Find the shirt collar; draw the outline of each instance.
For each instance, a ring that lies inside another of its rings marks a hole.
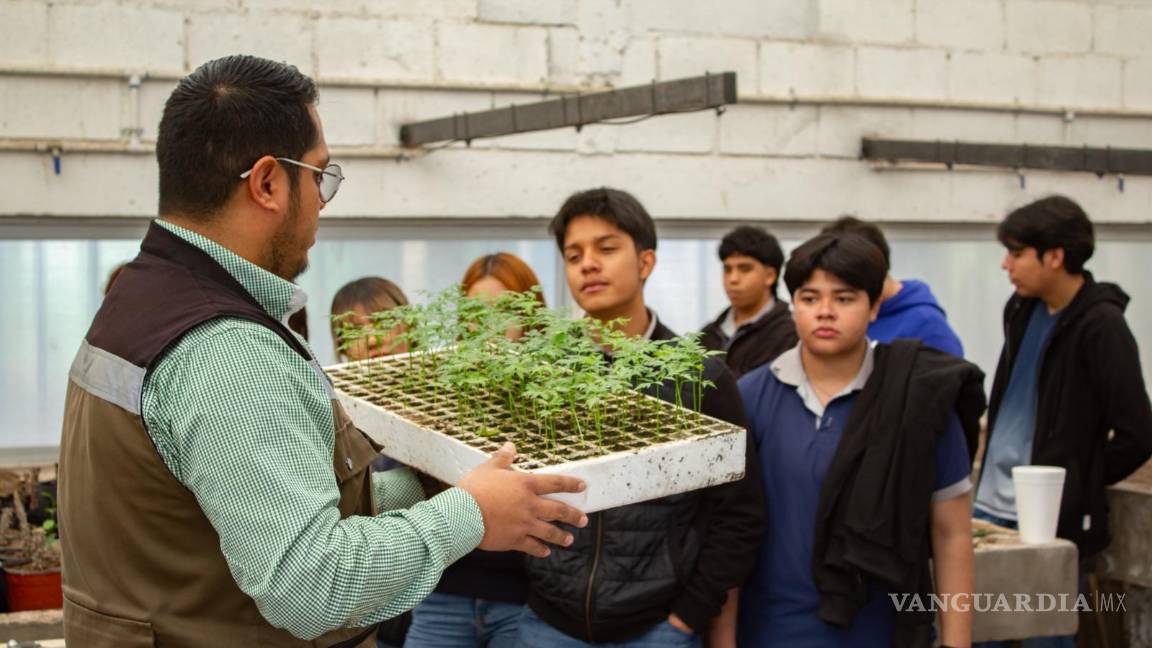
[[[208,254],[244,287],[270,316],[281,321],[286,325],[288,318],[303,308],[307,301],[307,294],[297,285],[271,273],[243,258],[209,238],[161,219],[156,219],[157,224]]]
[[[780,382],[796,388],[807,409],[817,416],[823,416],[825,409],[808,380],[801,358],[801,342],[794,347],[781,354],[770,366],[772,372]],[[863,362],[856,376],[840,392],[829,399],[829,403],[843,396],[863,390],[874,368],[874,350],[876,342],[869,340]]]
[[[649,317],[649,323],[645,332],[640,337],[646,340],[651,340],[658,323],[657,315],[650,309],[646,308],[646,311]],[[586,310],[581,313],[581,318],[588,318],[589,316]]]
[[[650,309],[646,309],[649,317],[649,324],[646,330],[642,336],[643,339],[647,340],[651,340],[658,323],[658,319],[655,313]]]
[[[729,338],[733,337],[738,329],[735,322],[735,309],[730,307],[721,325],[722,332]],[[768,301],[753,317],[741,324],[739,328],[752,325],[757,322],[769,313],[775,305],[775,299],[770,297]]]

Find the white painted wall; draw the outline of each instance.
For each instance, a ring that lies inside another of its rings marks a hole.
[[[289,61],[319,80],[327,135],[350,180],[325,214],[358,217],[537,217],[551,214],[568,192],[604,183],[634,191],[659,218],[819,220],[849,211],[873,219],[905,221],[994,221],[1012,206],[1057,190],[1080,198],[1096,221],[1149,224],[1152,179],[1128,177],[1122,194],[1114,178],[1074,173],[1029,173],[1024,191],[1011,171],[878,170],[857,159],[861,136],[1152,148],[1152,5],[1138,0],[505,0],[53,0],[0,0],[0,216],[152,216],[155,208],[155,171],[150,149],[164,100],[177,78],[212,57],[241,51]],[[737,71],[741,103],[719,118],[711,113],[666,116],[627,126],[600,126],[479,141],[396,162],[392,158],[401,122],[536,100],[546,93],[598,89],[726,70]],[[143,141],[137,152],[81,152],[86,148],[127,149],[135,100],[127,85],[132,73],[146,74],[139,100]],[[54,175],[50,155],[28,150],[64,142],[61,175]]]

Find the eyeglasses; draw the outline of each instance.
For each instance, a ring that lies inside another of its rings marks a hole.
[[[308,169],[315,173],[321,201],[325,203],[330,202],[337,192],[344,178],[341,168],[337,163],[330,164],[323,169],[299,161],[277,156],[276,160]],[[251,169],[238,176],[244,180],[252,174]]]

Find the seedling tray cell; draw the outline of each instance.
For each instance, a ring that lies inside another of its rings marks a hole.
[[[602,409],[600,430],[596,431],[587,412],[581,411],[576,423],[566,418],[549,434],[529,413],[512,411],[502,399],[481,389],[463,399],[429,380],[413,367],[414,358],[406,355],[342,364],[328,368],[337,397],[355,424],[384,448],[385,455],[452,485],[508,440],[516,444],[518,455],[514,468],[536,473],[572,475],[584,479],[589,486],[584,493],[553,496],[589,513],[733,481],[743,476],[745,464],[745,429],[634,391],[615,396]]]

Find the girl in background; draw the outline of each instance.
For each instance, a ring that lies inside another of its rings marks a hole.
[[[380,277],[365,277],[351,282],[339,289],[333,299],[330,313],[334,316],[352,312],[350,323],[365,327],[372,326],[371,314],[389,310],[408,303],[407,297],[395,283]],[[339,324],[346,323],[333,320],[331,324],[334,344],[338,361],[356,361],[407,352],[407,346],[405,342],[392,343],[402,331],[396,330],[384,335],[368,335],[357,340],[346,349],[341,349],[343,342],[339,334]]]
[[[523,568],[523,557],[513,552],[492,552],[476,550],[447,568],[435,591],[412,611],[413,620],[404,648],[509,648],[517,644],[518,624],[527,597],[527,583]],[[537,276],[525,262],[514,255],[502,252],[477,258],[465,272],[461,285],[467,296],[490,299],[509,291],[525,292],[540,284]],[[514,327],[505,332],[510,339],[518,339],[523,333]],[[538,300],[544,305],[542,293],[536,293]]]
[[[523,260],[509,253],[501,252],[477,258],[466,271],[461,286],[467,296],[492,299],[506,292],[525,292],[539,285],[538,277]],[[519,339],[524,332],[512,327],[506,333],[510,339]],[[536,297],[542,306],[546,306],[542,292],[537,292]]]

